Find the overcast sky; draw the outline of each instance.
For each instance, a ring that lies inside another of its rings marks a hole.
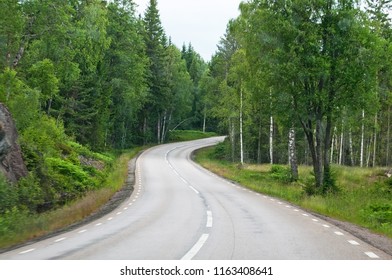
[[[181,48],[184,42],[187,46],[190,41],[195,50],[202,56],[204,60],[209,61],[211,57],[216,51],[220,39],[225,33],[227,25],[230,19],[235,18],[239,15],[238,7],[242,0],[158,0],[158,8],[160,12],[161,21],[167,36],[171,37],[172,41],[177,47]],[[149,0],[133,0],[138,6],[137,12],[143,15]]]

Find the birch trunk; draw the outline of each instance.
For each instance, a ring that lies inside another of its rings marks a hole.
[[[241,165],[245,164],[244,163],[244,156],[243,139],[243,91],[241,86],[240,93],[240,157]]]
[[[361,136],[361,140],[360,157],[360,167],[363,167],[364,165],[364,140],[365,124],[364,125],[365,117],[365,112],[366,111],[362,110],[362,119]]]
[[[336,131],[337,129],[335,125],[334,129],[334,133],[333,134],[331,147],[330,156],[330,162],[333,163],[334,152],[334,148],[336,147],[334,147],[336,140]]]
[[[274,152],[273,142],[274,124],[274,119],[272,115],[270,117],[270,126],[269,143],[269,150],[270,160],[270,164],[273,164],[274,162],[273,152]]]
[[[299,180],[298,179],[298,169],[296,151],[295,131],[294,125],[289,131],[289,161],[291,169],[292,180],[295,181]]]
[[[349,146],[350,156],[351,166],[354,166],[355,165],[354,154],[353,150],[353,146],[352,131],[350,126],[349,133]]]
[[[391,107],[390,105],[388,108],[388,120],[387,124],[388,122],[387,133],[387,142],[386,159],[386,166],[389,166],[390,162],[389,160],[390,154],[390,123]]]
[[[206,122],[207,110],[205,105],[204,109],[203,124],[203,133],[207,132],[206,131]]]
[[[375,167],[376,165],[376,161],[377,145],[377,130],[378,120],[378,116],[376,112],[375,118],[374,133],[373,154],[373,158],[372,167]]]
[[[344,131],[343,120],[342,122],[342,126],[340,138],[339,153],[339,165],[342,165],[343,161],[343,149],[344,135]]]

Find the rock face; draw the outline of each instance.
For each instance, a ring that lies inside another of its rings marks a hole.
[[[10,181],[14,183],[18,181],[22,177],[27,176],[28,171],[22,157],[21,149],[17,142],[18,134],[13,120],[10,113],[6,107],[0,102],[0,172]]]

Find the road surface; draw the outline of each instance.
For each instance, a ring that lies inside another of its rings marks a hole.
[[[217,143],[224,138],[212,138],[195,141],[163,145],[152,148],[143,153],[137,161],[135,189],[131,197],[110,214],[82,227],[0,255],[0,259],[46,260],[51,259],[92,260],[232,260],[349,260],[392,259],[388,255],[329,223],[281,200],[253,192],[218,177],[195,164],[190,158],[191,152],[201,147]]]

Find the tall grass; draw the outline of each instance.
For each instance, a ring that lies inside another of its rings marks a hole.
[[[288,166],[272,166],[268,164],[258,165],[246,165],[240,168],[236,163],[230,163],[226,161],[215,159],[214,147],[201,150],[196,155],[196,161],[211,171],[258,192],[281,198],[306,209],[334,218],[356,224],[392,238],[392,180],[385,177],[381,168],[370,169],[353,167],[333,166],[333,171],[339,192],[322,195],[308,195],[306,191],[307,184],[313,179],[311,166],[300,166],[299,171],[300,181],[291,183],[287,178]]]
[[[58,209],[44,213],[32,215],[26,210],[15,208],[0,216],[0,248],[6,248],[53,232],[66,227],[84,219],[99,209],[110,200],[113,195],[124,186],[128,173],[128,163],[134,156],[143,149],[139,147],[123,153],[115,161],[110,172],[108,173],[104,184],[99,189],[88,192],[85,196]]]

